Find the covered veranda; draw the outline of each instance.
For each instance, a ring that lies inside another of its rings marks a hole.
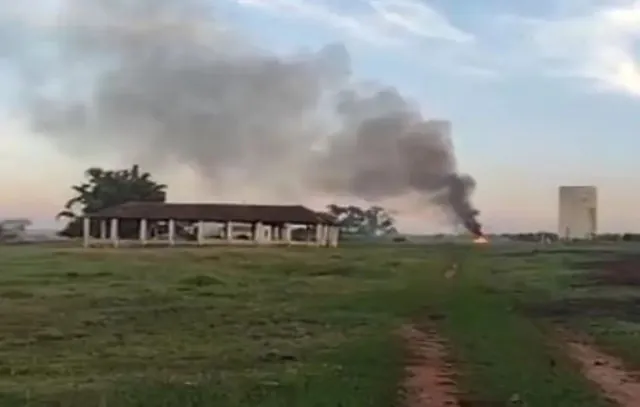
[[[126,245],[186,245],[237,244],[281,245],[297,245],[338,247],[339,228],[333,218],[326,214],[316,212],[301,205],[252,205],[230,204],[130,202],[87,215],[83,220],[83,243],[85,247],[109,245],[115,247]]]

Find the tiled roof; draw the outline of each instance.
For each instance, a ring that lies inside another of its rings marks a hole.
[[[257,205],[205,203],[170,203],[148,202],[131,202],[102,210],[87,216],[94,218],[147,219],[152,220],[165,220],[172,219],[186,221],[201,221],[224,222],[228,221],[245,222],[286,223],[313,224],[321,223],[326,224],[334,224],[332,219],[324,215],[320,215],[312,210],[301,205]]]

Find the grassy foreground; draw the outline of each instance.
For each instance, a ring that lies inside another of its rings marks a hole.
[[[0,406],[133,407],[254,407],[352,407],[389,407],[399,405],[398,388],[404,374],[405,352],[396,330],[404,323],[436,325],[449,343],[460,377],[458,382],[473,406],[500,405],[513,397],[527,401],[529,407],[597,407],[606,405],[549,336],[548,318],[529,312],[530,307],[550,299],[570,296],[569,283],[576,273],[565,268],[561,254],[515,257],[487,248],[433,246],[318,249],[239,248],[82,250],[26,247],[0,248]],[[462,267],[455,279],[445,280],[442,273],[453,260]]]
[[[421,280],[428,270],[441,268],[442,258],[408,250],[406,255],[399,251],[356,249],[338,251],[306,249],[220,248],[183,250],[107,250],[41,249],[24,247],[0,250],[0,379],[0,406],[119,406],[266,406],[392,406],[397,398],[397,384],[403,372],[403,348],[393,331],[417,311],[425,299]]]
[[[441,283],[439,288],[431,293],[430,308],[435,311],[431,315],[443,336],[449,339],[452,356],[462,374],[459,383],[469,395],[469,405],[476,406],[524,405],[538,407],[601,407],[609,405],[581,375],[554,337],[554,330],[549,321],[543,318],[533,318],[525,311],[525,307],[545,300],[533,284],[523,285],[523,281],[493,274],[497,265],[506,266],[510,259],[499,256],[492,258],[491,253],[465,261],[456,280],[448,283]],[[541,273],[546,272],[542,266],[536,269]]]

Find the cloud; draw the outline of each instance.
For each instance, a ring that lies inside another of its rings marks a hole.
[[[527,41],[537,56],[559,68],[559,74],[584,78],[592,81],[598,90],[615,91],[628,94],[640,98],[640,54],[637,50],[637,44],[640,40],[640,1],[631,1],[627,0],[581,11],[547,20],[520,18],[518,23],[528,31]]]
[[[407,32],[420,37],[439,39],[462,43],[471,42],[475,39],[472,35],[457,28],[450,23],[444,16],[422,2],[410,0],[370,0],[371,7],[376,11],[379,18],[383,21],[391,25],[402,28]]]
[[[477,53],[473,49],[476,44],[475,35],[458,28],[443,15],[421,0],[352,0],[348,2],[341,0],[228,0],[234,4],[288,18],[313,22],[329,28],[343,36],[344,40],[354,39],[370,45],[399,52],[403,57],[417,64],[425,64],[448,73],[485,80],[489,79],[493,80],[499,77],[496,71],[485,66],[481,58],[479,64],[469,56]]]
[[[398,40],[389,36],[378,27],[376,22],[365,16],[355,18],[355,17],[343,14],[319,2],[311,2],[303,0],[231,0],[241,6],[258,8],[270,12],[278,13],[282,16],[305,19],[328,25],[339,29],[356,38],[372,43],[376,43],[382,45],[399,45]]]
[[[459,43],[467,43],[473,41],[474,36],[456,27],[444,16],[423,2],[415,0],[364,0],[355,2],[360,6],[360,11],[354,12],[333,8],[325,2],[317,0],[231,0],[239,5],[258,8],[294,18],[301,18],[324,24],[339,29],[356,38],[373,44],[398,46],[417,39],[442,40]]]
[[[37,26],[45,27],[49,26],[55,22],[55,14],[59,5],[58,0],[37,0],[37,8],[30,2],[17,2],[10,0],[0,0],[0,23],[5,24],[9,23],[32,27]]]

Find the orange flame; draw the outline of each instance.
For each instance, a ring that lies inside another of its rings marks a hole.
[[[476,244],[485,244],[489,243],[489,240],[484,236],[478,236],[472,241]]]

